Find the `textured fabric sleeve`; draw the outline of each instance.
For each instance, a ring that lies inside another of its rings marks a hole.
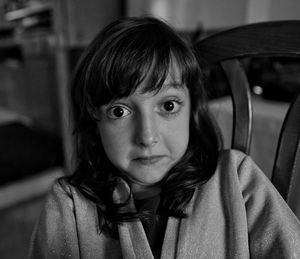
[[[239,176],[247,213],[248,228],[249,234],[249,242],[251,258],[274,258],[278,259],[283,258],[300,258],[300,224],[297,218],[293,213],[269,180],[254,163],[250,157],[245,157],[239,168]]]
[[[48,258],[80,258],[79,253],[78,242],[73,202],[72,197],[68,191],[69,186],[56,182],[46,199],[45,205],[41,213],[39,220],[36,225],[32,237],[29,258],[41,259]]]

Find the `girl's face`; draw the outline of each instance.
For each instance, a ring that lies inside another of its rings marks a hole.
[[[129,180],[135,191],[134,186],[140,186],[135,189],[141,191],[160,182],[171,168],[184,154],[187,148],[189,139],[190,105],[190,97],[188,89],[180,83],[180,76],[176,68],[171,70],[163,86],[159,92],[150,92],[142,93],[147,81],[146,79],[133,94],[127,97],[116,100],[100,108],[100,120],[98,123],[98,127],[104,149],[111,163],[123,173]]]

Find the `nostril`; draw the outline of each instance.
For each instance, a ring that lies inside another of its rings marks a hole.
[[[158,143],[158,138],[154,135],[147,135],[146,134],[138,136],[137,140],[137,144],[143,146],[147,147],[152,146],[157,143]]]
[[[158,143],[158,135],[156,131],[156,130],[148,128],[146,129],[140,129],[138,133],[137,131],[136,141],[138,145],[147,147],[152,146],[157,143]]]

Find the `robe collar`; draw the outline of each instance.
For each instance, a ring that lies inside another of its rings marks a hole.
[[[118,229],[119,235],[122,254],[123,258],[130,259],[154,259],[152,252],[145,233],[144,229],[140,220],[136,219],[135,221],[120,223],[122,224],[118,224]],[[189,218],[181,219],[169,217],[167,221],[166,229],[162,247],[161,255],[161,259],[165,259],[176,258],[177,250],[181,247],[186,245],[184,241],[179,238],[180,231],[183,231],[181,224],[182,220],[187,221],[184,225],[188,224]],[[114,200],[116,202],[125,202],[129,197],[129,202],[125,208],[124,208],[126,212],[135,212],[136,210],[134,203],[133,197],[130,193],[130,188],[126,182],[121,179],[115,190],[113,194]],[[195,194],[189,203],[186,209],[187,216],[192,212]]]

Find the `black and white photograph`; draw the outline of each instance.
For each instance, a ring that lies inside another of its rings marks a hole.
[[[0,259],[254,259],[300,259],[300,0],[0,0]]]

